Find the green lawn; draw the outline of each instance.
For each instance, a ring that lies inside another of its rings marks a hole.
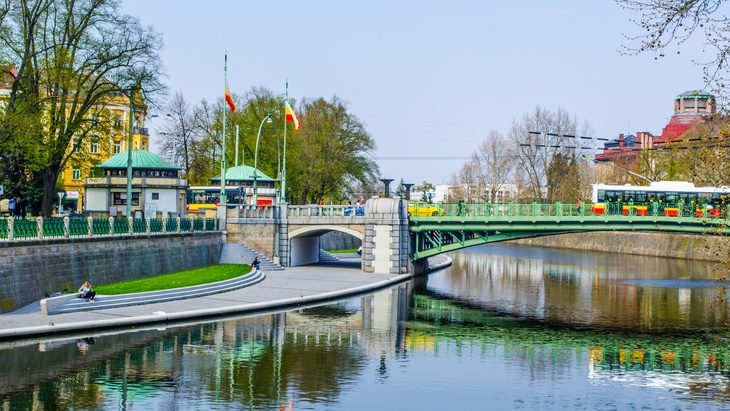
[[[251,272],[250,266],[237,264],[218,264],[184,271],[135,280],[103,285],[98,285],[92,284],[93,289],[99,294],[106,295],[114,295],[163,290],[191,286],[221,281],[237,277]]]
[[[354,253],[358,252],[357,251],[356,247],[355,249],[351,249],[333,250],[328,250],[327,252],[331,254],[353,253]]]

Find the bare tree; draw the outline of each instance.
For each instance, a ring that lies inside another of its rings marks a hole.
[[[186,176],[190,171],[191,160],[190,151],[195,139],[195,116],[189,105],[180,91],[177,91],[167,105],[167,109],[170,113],[166,115],[173,123],[172,128],[160,133],[162,136],[161,141],[160,154],[166,157],[171,163],[184,169]]]
[[[486,139],[482,142],[477,150],[473,153],[471,161],[476,167],[480,185],[485,191],[482,201],[496,201],[498,194],[506,183],[510,183],[510,179],[513,173],[514,167],[514,157],[510,149],[506,148],[510,146],[506,138],[500,132],[492,130],[488,135]]]
[[[639,35],[626,35],[630,44],[624,46],[624,53],[632,55],[647,52],[654,53],[655,58],[664,58],[667,54],[667,46],[676,45],[676,54],[680,54],[682,45],[686,42],[698,31],[703,35],[706,49],[714,50],[715,56],[697,63],[703,68],[705,82],[714,92],[723,97],[728,97],[726,83],[729,69],[728,56],[730,49],[730,19],[722,8],[724,0],[614,0],[623,8],[640,16],[631,20],[641,29]],[[728,100],[724,98],[719,101]]]
[[[548,169],[555,155],[567,150],[563,140],[563,135],[575,135],[575,122],[571,120],[566,112],[560,108],[555,114],[538,106],[532,114],[525,114],[520,122],[514,121],[509,136],[516,150],[516,165],[523,171],[528,183],[529,195],[532,200],[540,200],[546,197]]]

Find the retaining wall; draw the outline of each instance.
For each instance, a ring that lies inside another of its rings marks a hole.
[[[204,233],[165,234],[64,239],[0,242],[0,313],[12,311],[61,291],[77,289],[85,280],[89,280],[93,286],[141,278],[205,266],[218,262],[222,240],[221,232]]]
[[[646,232],[592,232],[572,233],[516,240],[512,240],[513,243],[539,246],[630,254],[711,261],[727,261],[730,245],[730,238],[718,236],[691,234]]]

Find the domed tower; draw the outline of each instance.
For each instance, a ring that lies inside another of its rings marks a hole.
[[[674,115],[691,116],[706,116],[714,114],[716,111],[716,105],[715,96],[706,92],[700,91],[688,91],[679,95],[675,98],[674,111]]]
[[[659,140],[654,143],[669,143],[670,141],[679,137],[690,128],[694,125],[709,118],[716,113],[716,100],[715,96],[707,92],[694,90],[682,93],[675,98],[674,105],[674,113],[669,122],[664,128]]]

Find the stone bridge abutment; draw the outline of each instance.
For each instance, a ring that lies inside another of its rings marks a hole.
[[[404,200],[396,198],[373,198],[363,206],[292,206],[285,204],[272,207],[243,206],[229,211],[226,220],[227,241],[237,243],[242,243],[283,266],[295,266],[315,263],[319,261],[320,237],[329,231],[338,231],[357,237],[362,243],[362,268],[365,272],[400,274],[412,272],[409,256],[410,245],[409,238],[407,204]]]

